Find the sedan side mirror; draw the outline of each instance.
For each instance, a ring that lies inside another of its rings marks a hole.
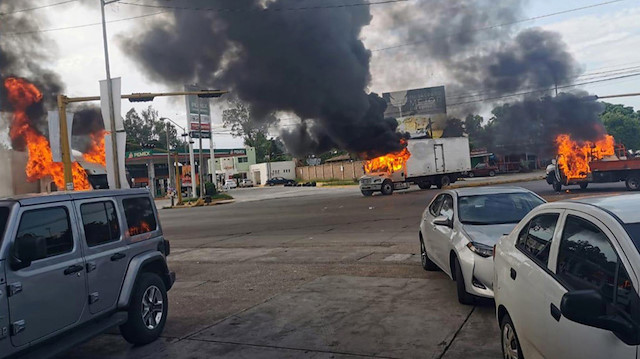
[[[437,217],[433,220],[433,224],[435,225],[444,226],[452,228],[452,221],[447,217],[443,215]]]
[[[14,270],[19,270],[30,266],[33,261],[40,259],[45,258],[47,252],[46,239],[42,237],[38,237],[31,235],[25,235],[17,239],[15,244],[11,261],[11,268]]]
[[[613,332],[616,336],[628,345],[640,345],[640,337],[635,326],[624,318],[618,315],[607,315],[606,304],[599,292],[595,290],[577,290],[565,293],[562,298],[561,303],[561,313],[569,320],[588,326],[606,330]]]

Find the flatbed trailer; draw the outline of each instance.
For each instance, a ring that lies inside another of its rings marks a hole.
[[[560,171],[556,170],[549,174],[547,180],[557,192],[561,191],[563,185],[579,185],[583,190],[587,187],[589,183],[606,183],[625,182],[627,189],[635,191],[640,190],[640,157],[626,158],[625,157],[615,160],[601,160],[591,161],[589,165],[591,172],[587,173],[585,178],[567,180]]]

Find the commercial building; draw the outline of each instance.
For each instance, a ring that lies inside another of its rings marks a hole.
[[[250,165],[250,174],[249,178],[257,185],[264,185],[269,178],[276,177],[282,177],[286,179],[296,180],[295,161],[281,161],[279,162],[273,162],[256,164]]]
[[[172,178],[174,174],[175,155],[173,152],[169,161],[168,160],[166,151],[154,149],[146,149],[135,151],[128,151],[125,155],[125,164],[131,183],[131,187],[148,187],[157,198],[165,195],[170,183],[168,162],[171,164]],[[249,174],[249,165],[255,162],[255,148],[248,147],[237,149],[215,149],[216,174],[218,182],[227,176],[239,173]],[[198,183],[200,167],[198,163],[199,153],[195,148],[194,153],[194,163],[191,163],[188,152],[184,150],[178,152],[178,164],[181,168],[182,190],[189,195],[191,190],[191,179],[190,166],[195,165],[196,183]],[[205,148],[202,153],[205,162],[204,170],[208,175],[207,181],[213,181],[209,169],[211,165],[210,150]]]

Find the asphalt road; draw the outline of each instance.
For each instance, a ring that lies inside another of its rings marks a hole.
[[[240,189],[238,203],[202,208],[161,210],[160,215],[165,235],[173,243],[168,265],[177,273],[177,282],[169,294],[170,312],[162,340],[135,349],[114,333],[103,335],[65,355],[65,358],[343,358],[496,358],[500,356],[499,334],[491,300],[473,307],[457,304],[454,283],[441,272],[425,272],[420,266],[417,233],[421,213],[438,190],[413,190],[388,196],[362,197],[357,187],[335,188],[277,188]],[[591,186],[584,191],[569,186],[568,192],[555,193],[543,180],[513,184],[530,189],[553,201],[580,195],[607,194],[625,190],[623,184]]]

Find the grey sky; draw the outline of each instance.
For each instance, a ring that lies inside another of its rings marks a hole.
[[[519,24],[520,28],[539,27],[559,32],[575,57],[582,65],[587,73],[614,70],[640,65],[640,11],[640,1],[628,0],[612,4]],[[48,65],[64,79],[69,96],[94,95],[98,93],[98,80],[105,78],[100,25],[48,32],[48,36],[58,45],[57,59]],[[436,86],[446,82],[437,64],[431,63],[429,59],[416,59],[411,57],[412,45],[400,49],[374,52],[371,67],[372,76],[371,91],[382,92],[411,88]],[[117,45],[120,35],[134,33],[148,22],[148,17],[111,23],[108,26],[111,56],[112,76],[122,76],[124,93],[176,90],[148,80]],[[44,11],[50,23],[41,25],[41,29],[50,29],[95,23],[100,22],[99,0],[83,0],[82,3],[71,3],[37,11]],[[380,24],[385,6],[411,6],[411,1],[432,1],[428,0],[413,0],[399,5],[376,6],[372,11],[374,17],[371,25],[366,28],[362,36],[368,49],[376,49],[395,45],[393,33]],[[597,0],[568,0],[562,1],[530,0],[524,17],[533,17],[602,2]],[[600,95],[634,92],[640,92],[640,76],[583,86],[585,90]],[[172,99],[157,99],[152,104],[162,115],[186,125],[184,98]],[[132,13],[139,14],[156,13],[158,9],[141,9],[122,4],[108,5],[107,20],[116,20],[131,17]],[[241,139],[235,139],[228,135],[218,134],[214,137],[218,148],[243,146]],[[640,97],[609,100],[640,109]],[[123,101],[123,113],[131,107],[142,109],[149,104],[133,105]],[[220,109],[214,113],[214,122],[220,122]]]

